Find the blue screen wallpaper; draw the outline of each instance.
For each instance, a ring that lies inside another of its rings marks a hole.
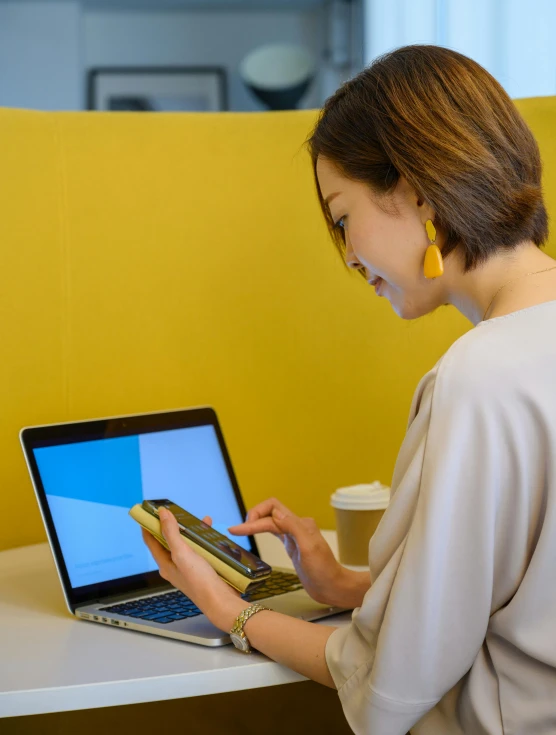
[[[198,517],[211,515],[214,528],[248,549],[248,538],[229,535],[227,528],[242,521],[240,513],[214,428],[209,425],[123,437],[104,439],[35,449],[34,453],[72,586],[74,588],[156,570],[157,566],[142,539],[140,526],[127,514],[131,506],[145,499],[168,498]]]

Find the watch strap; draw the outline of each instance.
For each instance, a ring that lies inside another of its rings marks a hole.
[[[239,633],[239,632],[243,631],[243,627],[248,619],[257,612],[270,609],[258,603],[255,603],[244,610],[238,615],[235,621],[231,632]]]
[[[258,612],[269,609],[258,603],[255,603],[244,610],[238,615],[230,632],[231,633],[240,634],[250,647],[249,641],[243,629],[248,619]]]

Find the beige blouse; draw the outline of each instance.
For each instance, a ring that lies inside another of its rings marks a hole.
[[[550,301],[482,322],[458,339],[419,383],[412,402],[407,432],[393,474],[391,503],[369,545],[371,585],[360,608],[354,609],[351,625],[336,630],[328,639],[325,656],[347,719],[355,734],[365,735],[439,735],[554,735],[556,731],[556,301]]]

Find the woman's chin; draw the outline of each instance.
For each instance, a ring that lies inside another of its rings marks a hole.
[[[403,289],[393,286],[388,282],[383,280],[380,284],[378,295],[387,298],[396,314],[401,318],[405,320],[414,320],[429,314],[436,310],[440,304],[428,302],[418,299],[413,301],[407,297]]]
[[[408,320],[415,320],[429,313],[430,310],[423,305],[409,302],[402,297],[404,296],[396,292],[392,294],[390,289],[382,291],[382,295],[387,297],[394,311],[401,319]]]

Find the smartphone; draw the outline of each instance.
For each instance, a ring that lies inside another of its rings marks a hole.
[[[158,519],[158,508],[162,506],[168,509],[176,517],[181,533],[242,574],[254,580],[268,576],[272,571],[272,567],[251,552],[245,549],[198,518],[170,500],[166,499],[159,499],[155,500],[143,500],[142,507]]]

